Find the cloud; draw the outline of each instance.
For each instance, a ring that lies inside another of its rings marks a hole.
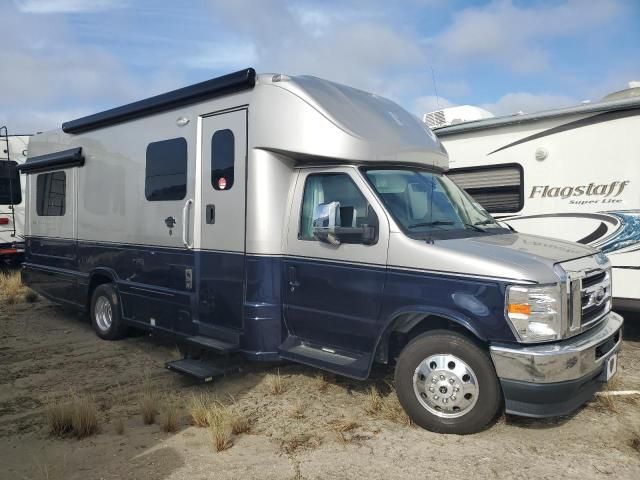
[[[457,105],[446,98],[433,96],[422,96],[415,99],[414,103],[413,110],[416,115],[421,118],[426,113],[450,107]]]
[[[511,0],[495,0],[487,5],[465,9],[454,15],[451,25],[430,42],[438,53],[442,62],[462,64],[467,62],[482,63],[487,61],[504,66],[516,72],[523,73],[537,72],[547,69],[551,63],[548,42],[554,38],[572,36],[582,32],[588,32],[605,24],[624,10],[619,0],[602,0],[586,3],[581,0],[569,0],[563,3],[544,3],[540,6],[527,7],[514,5]]]
[[[121,8],[126,6],[128,0],[14,0],[15,4],[20,11],[24,13],[41,14],[78,13],[99,12],[116,8]]]
[[[568,96],[551,94],[537,94],[525,92],[507,93],[494,102],[480,105],[481,107],[486,109],[497,116],[512,115],[521,112],[526,113],[530,113],[575,105],[579,104],[579,100]]]

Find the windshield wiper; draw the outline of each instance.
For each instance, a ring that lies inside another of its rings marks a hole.
[[[427,222],[423,222],[409,225],[409,226],[405,227],[411,229],[413,228],[424,227],[432,226],[453,225],[454,225],[454,221],[447,221],[437,220],[435,221]]]
[[[486,230],[480,227],[479,227],[477,223],[476,224],[464,223],[465,226],[473,229],[480,232],[487,232]]]
[[[474,225],[479,226],[477,225],[482,225],[495,224],[499,225],[497,221],[493,219],[486,219],[486,220],[475,222]]]

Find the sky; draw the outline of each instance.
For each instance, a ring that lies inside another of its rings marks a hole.
[[[300,0],[0,0],[2,43],[0,47],[0,125],[8,125],[10,133],[29,133],[56,128],[66,121],[251,66],[260,73],[271,72],[315,75],[391,98],[416,115],[451,105],[469,104],[481,106],[498,115],[530,112],[598,100],[607,93],[626,88],[629,81],[640,80],[640,0],[395,0]]]

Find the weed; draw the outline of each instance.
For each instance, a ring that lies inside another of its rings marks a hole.
[[[166,408],[164,414],[162,418],[161,425],[162,430],[168,433],[172,433],[178,431],[178,421],[179,413],[178,409],[175,405],[169,404]]]
[[[158,412],[157,403],[158,405],[157,397],[154,392],[148,390],[143,392],[142,397],[140,403],[140,409],[144,424],[146,425],[150,425],[154,423]]]
[[[304,448],[312,448],[316,447],[320,445],[320,441],[318,437],[308,434],[300,434],[284,440],[283,439],[281,445],[281,449],[285,454],[290,455],[294,453],[298,450]]]
[[[634,434],[630,442],[630,446],[639,453],[640,453],[640,435],[638,434]]]
[[[206,399],[204,395],[193,395],[190,399],[187,407],[192,420],[192,424],[199,427],[203,428],[209,426],[209,414],[208,410],[210,401]]]
[[[8,305],[13,305],[25,300],[29,301],[26,296],[30,292],[37,296],[37,295],[29,290],[22,282],[20,271],[15,271],[17,272],[0,273],[0,298]]]
[[[92,398],[86,396],[84,397],[75,397],[72,419],[72,426],[74,435],[79,439],[87,437],[97,433],[98,429],[98,417],[96,405]]]
[[[299,419],[304,418],[306,409],[307,407],[306,403],[301,399],[298,399],[294,405],[290,413],[291,418]]]
[[[60,436],[60,437],[72,431],[73,425],[73,405],[69,402],[56,402],[49,406],[47,413],[47,418],[50,435]]]
[[[38,301],[39,300],[39,296],[34,291],[30,290],[28,290],[24,295],[24,300],[28,303],[34,303]]]
[[[248,432],[251,428],[251,424],[249,418],[245,415],[240,412],[236,411],[231,412],[229,423],[230,421],[231,430],[233,434],[237,435]]]
[[[125,431],[125,423],[122,417],[118,417],[116,421],[115,428],[115,432],[119,435],[123,435]]]
[[[371,415],[375,415],[381,410],[383,402],[382,398],[377,388],[373,384],[370,388],[365,400],[364,408],[365,412]]]
[[[212,405],[213,407],[210,411],[210,413],[208,421],[212,442],[216,451],[220,452],[229,448],[233,445],[231,438],[231,430],[229,424],[229,409],[218,402],[217,402]]]
[[[279,395],[285,392],[286,388],[285,383],[283,379],[280,374],[279,368],[275,374],[269,374],[266,379],[267,384],[269,392],[273,395]]]
[[[329,383],[325,374],[321,372],[319,372],[315,375],[314,380],[315,388],[319,391],[324,393],[327,389],[329,385]]]

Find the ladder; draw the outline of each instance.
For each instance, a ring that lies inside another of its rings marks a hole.
[[[8,185],[9,201],[7,205],[0,205],[0,218],[9,218],[9,229],[0,223],[0,233],[9,233],[12,238],[16,237],[15,209],[12,202],[14,197],[13,192],[14,188],[20,188],[20,185],[14,185],[13,178],[13,174],[10,154],[9,136],[7,126],[0,126],[0,170],[6,170],[8,174]],[[6,157],[2,155],[6,153]],[[7,208],[7,212],[3,210]]]

